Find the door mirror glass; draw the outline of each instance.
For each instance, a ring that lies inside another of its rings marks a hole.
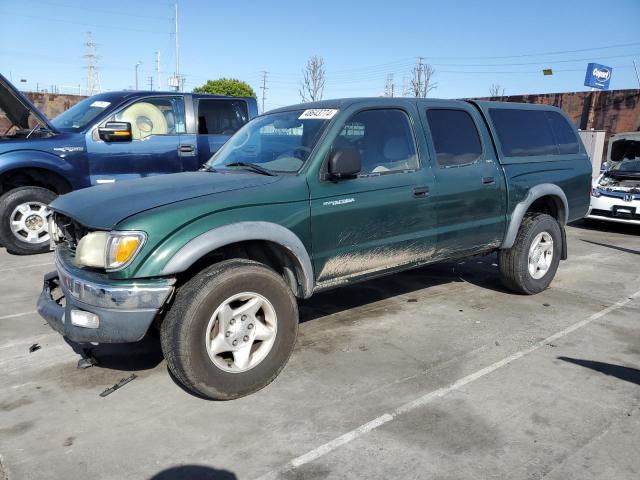
[[[130,122],[118,122],[112,121],[110,122],[106,122],[103,127],[99,127],[98,132],[100,139],[106,142],[127,142],[132,140],[132,130]]]
[[[353,178],[362,170],[362,163],[359,151],[353,147],[345,147],[341,148],[335,148],[330,155],[328,165],[328,171],[330,178],[336,179],[343,178]]]

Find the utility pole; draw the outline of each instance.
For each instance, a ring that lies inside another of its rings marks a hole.
[[[418,92],[422,92],[422,83],[423,63],[423,57],[418,57],[417,76],[418,87],[417,90]]]
[[[151,74],[148,78],[149,88],[150,86],[150,91],[153,91],[153,77]]]
[[[394,87],[393,74],[388,74],[386,79],[384,92],[384,96],[387,97],[394,97]]]
[[[633,60],[633,63],[634,69],[638,83],[638,84],[640,88],[640,75],[638,72],[638,67],[635,60]]]
[[[175,6],[175,61],[176,59],[175,75],[176,91],[180,91],[181,83],[180,78],[179,55],[179,34],[178,11],[178,4],[176,1]]]
[[[87,61],[87,95],[91,96],[92,95],[100,92],[100,83],[97,64],[98,57],[96,53],[96,44],[92,37],[92,33],[89,31],[86,35],[85,45],[84,43],[86,53],[85,53],[84,57]]]
[[[162,91],[161,80],[160,57],[160,51],[156,51],[156,77],[157,89]]]
[[[139,66],[143,63],[140,61],[138,61],[135,66],[135,90],[138,90],[138,70]]]
[[[261,106],[262,108],[261,113],[265,113],[265,108],[266,90],[268,89],[266,86],[267,77],[268,73],[267,71],[262,71],[262,85],[261,87],[262,91]]]

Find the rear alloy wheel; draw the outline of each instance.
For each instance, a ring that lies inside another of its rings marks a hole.
[[[49,190],[38,187],[21,187],[8,192],[0,198],[0,241],[11,253],[28,254],[43,253],[49,251],[49,241],[48,222],[51,212],[47,205],[56,198],[56,194]]]
[[[528,267],[530,275],[535,279],[542,279],[551,267],[553,259],[554,249],[553,239],[549,233],[545,231],[537,235],[532,242],[529,250],[528,261]]]
[[[562,234],[560,225],[554,218],[546,214],[528,214],[524,219],[512,248],[499,251],[498,260],[502,282],[507,288],[520,293],[529,294],[535,294],[547,289],[554,277],[558,267],[562,250]]]

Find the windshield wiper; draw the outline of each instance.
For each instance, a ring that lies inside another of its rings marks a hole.
[[[244,162],[233,162],[223,166],[227,167],[231,167],[235,166],[242,167],[260,174],[271,176],[276,176],[276,174],[265,168],[259,165],[254,163]]]

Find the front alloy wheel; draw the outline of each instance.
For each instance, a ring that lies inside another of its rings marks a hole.
[[[224,260],[207,268],[177,288],[174,300],[161,325],[161,342],[164,355],[171,373],[187,389],[201,396],[213,399],[228,400],[252,393],[269,384],[283,368],[293,350],[298,328],[298,313],[296,300],[290,287],[277,272],[263,264],[245,259]]]
[[[43,253],[49,251],[49,240],[48,223],[51,212],[48,206],[57,196],[53,191],[40,187],[20,187],[9,191],[0,197],[0,242],[9,252],[17,254],[28,254]]]
[[[251,292],[244,292],[232,296],[226,300],[216,309],[209,322],[206,332],[206,346],[211,361],[221,370],[233,373],[244,372],[251,369],[260,363],[270,351],[275,341],[277,330],[277,314],[271,303],[262,295]]]
[[[48,220],[51,213],[47,206],[40,202],[34,201],[18,205],[13,211],[10,216],[10,225],[11,231],[18,240],[32,244],[48,243],[50,238],[48,230]]]

